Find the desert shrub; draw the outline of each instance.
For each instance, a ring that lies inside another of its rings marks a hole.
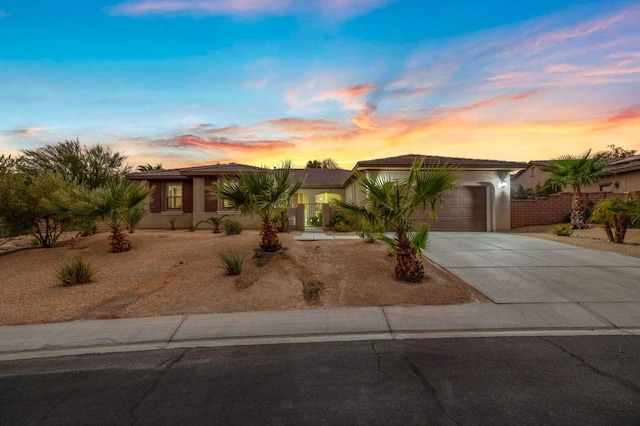
[[[316,216],[313,216],[309,218],[309,224],[312,226],[322,226],[322,213],[318,212]]]
[[[288,209],[285,208],[278,211],[275,216],[274,219],[277,231],[280,232],[289,232]]]
[[[237,235],[241,233],[243,229],[241,223],[237,221],[228,221],[224,223],[224,233],[227,235]]]
[[[334,229],[338,232],[349,232],[351,231],[351,227],[346,223],[342,222],[338,222],[334,227]]]
[[[244,258],[240,257],[238,253],[230,250],[228,251],[223,251],[219,253],[219,257],[222,262],[225,269],[228,275],[239,275],[242,271]]]
[[[346,223],[347,221],[344,211],[339,210],[332,212],[330,219],[329,226],[333,229],[337,224],[342,223]]]
[[[63,286],[70,286],[88,283],[92,281],[95,270],[91,263],[78,257],[71,261],[72,262],[65,263],[59,266],[56,276]]]
[[[554,235],[559,236],[571,236],[573,232],[571,224],[565,223],[564,224],[560,224],[555,227],[552,231]]]

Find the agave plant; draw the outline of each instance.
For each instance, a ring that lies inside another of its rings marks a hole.
[[[414,229],[413,214],[429,209],[434,218],[436,205],[441,202],[443,193],[456,185],[458,174],[456,170],[448,167],[430,166],[424,167],[423,161],[417,159],[412,165],[407,179],[398,181],[385,177],[370,178],[363,174],[358,174],[358,182],[366,196],[362,205],[336,200],[336,204],[344,209],[353,218],[358,220],[368,229],[395,229],[395,234],[392,245],[396,259],[395,275],[398,279],[411,282],[420,282],[424,275],[423,265],[412,242],[411,234]],[[426,243],[427,233],[423,228],[413,235],[418,244],[423,237]]]
[[[290,162],[286,162],[280,169],[265,169],[258,171],[244,172],[237,178],[225,178],[220,180],[217,185],[217,193],[219,198],[230,202],[232,207],[244,215],[256,214],[261,218],[262,224],[260,250],[267,252],[274,252],[280,250],[282,246],[279,240],[276,226],[274,222],[276,213],[282,208],[287,207],[291,196],[298,191],[302,184],[301,179],[294,182],[291,175]]]

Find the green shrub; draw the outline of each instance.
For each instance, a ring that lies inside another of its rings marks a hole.
[[[322,226],[322,215],[319,211],[316,216],[313,216],[309,218],[309,224],[312,226]]]
[[[571,236],[573,233],[572,226],[569,224],[559,224],[552,231],[554,235],[559,236]]]
[[[289,232],[288,211],[289,210],[285,208],[280,210],[279,210],[275,216],[275,220],[276,228],[278,232]]]
[[[88,283],[92,281],[95,270],[91,263],[78,257],[68,263],[65,263],[59,266],[56,276],[63,286],[69,286]]]
[[[240,223],[236,221],[228,221],[224,223],[224,233],[227,235],[237,235],[241,233],[243,229],[241,223]]]
[[[334,228],[335,228],[337,224],[341,223],[345,223],[347,222],[344,211],[340,210],[339,210],[332,212],[330,219],[329,226],[329,227]]]
[[[338,232],[349,232],[351,231],[351,227],[347,224],[343,222],[338,222],[334,227],[334,229]]]
[[[240,257],[239,254],[233,251],[229,250],[230,251],[223,251],[219,253],[219,257],[222,262],[225,269],[228,275],[239,275],[242,271],[244,258]]]

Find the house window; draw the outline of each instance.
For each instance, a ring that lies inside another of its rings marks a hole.
[[[175,210],[182,209],[183,205],[183,198],[182,183],[170,182],[166,184],[165,191],[166,196],[165,200],[166,210]]]
[[[220,202],[220,206],[222,210],[233,210],[234,208],[233,202],[225,199],[221,199]]]

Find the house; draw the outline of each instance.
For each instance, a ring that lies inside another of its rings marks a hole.
[[[413,161],[418,158],[423,159],[426,165],[455,166],[460,172],[459,186],[445,194],[443,205],[438,211],[438,218],[436,222],[426,214],[416,217],[417,221],[429,223],[434,230],[483,231],[510,230],[510,189],[509,174],[514,170],[526,167],[526,163],[491,160],[428,156],[410,154],[401,156],[359,161],[351,171],[339,169],[292,169],[293,178],[304,180],[301,189],[293,196],[288,214],[294,228],[301,229],[313,219],[322,217],[323,224],[328,224],[330,216],[330,202],[335,199],[359,202],[365,199],[356,182],[357,173],[363,173],[370,177],[383,176],[401,179],[406,176]],[[229,205],[215,197],[215,193],[211,190],[218,179],[223,176],[231,176],[262,169],[258,167],[232,163],[158,171],[131,173],[126,176],[130,179],[144,181],[154,190],[148,214],[140,224],[140,228],[169,228],[172,223],[179,228],[187,228],[190,223],[196,223],[215,214],[235,214]],[[259,222],[253,217],[237,217],[247,228],[255,228]]]
[[[360,191],[355,178],[355,171],[363,173],[370,177],[383,176],[401,179],[407,177],[409,168],[415,159],[422,159],[425,165],[453,166],[459,170],[460,174],[457,187],[444,194],[443,204],[437,211],[437,220],[432,220],[428,211],[416,217],[416,221],[429,223],[432,230],[478,231],[510,230],[510,188],[509,175],[514,170],[523,168],[527,165],[521,162],[430,156],[410,154],[400,156],[361,161],[357,163],[344,185],[346,200],[358,203],[364,199],[364,194]]]
[[[623,193],[640,191],[640,155],[635,155],[624,159],[616,160],[610,163],[606,170],[612,173],[596,185],[589,186],[581,189],[584,193],[602,192]],[[543,186],[551,174],[542,170],[542,168],[551,164],[551,161],[530,161],[525,168],[513,175],[511,179],[511,185],[515,190],[520,186],[534,189],[539,186]],[[572,192],[570,187],[565,189],[565,192]]]

